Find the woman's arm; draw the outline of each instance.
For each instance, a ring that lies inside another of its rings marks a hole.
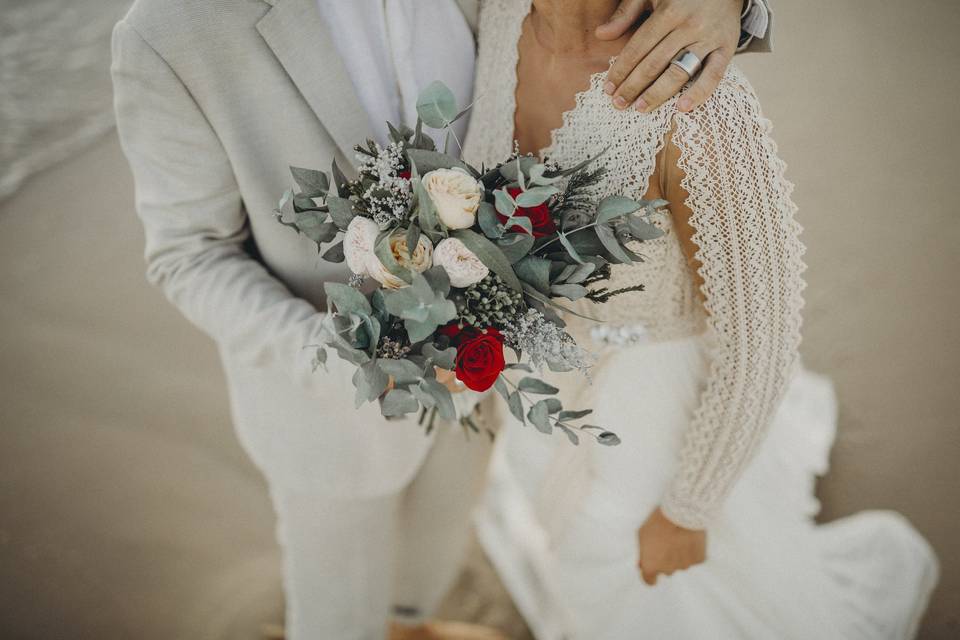
[[[667,193],[683,246],[699,276],[712,348],[710,369],[705,388],[682,445],[679,469],[663,501],[664,514],[673,522],[691,529],[704,528],[710,522],[747,464],[770,423],[798,358],[803,262],[799,227],[794,220],[795,207],[790,198],[792,186],[784,177],[784,166],[769,135],[770,123],[762,116],[758,102],[746,79],[738,72],[730,72],[705,106],[688,114],[678,114],[668,153],[674,167],[668,170]]]
[[[738,71],[729,71],[715,94],[702,107],[688,114],[679,113],[661,157],[664,197],[669,200],[676,233],[699,284],[705,310],[711,347],[709,374],[697,408],[685,434],[677,471],[659,506],[640,529],[640,566],[645,580],[704,561],[706,529],[751,458],[771,422],[798,357],[803,262],[799,227],[794,220],[795,207],[790,198],[792,186],[784,177],[784,166],[769,135],[770,127],[748,82]]]

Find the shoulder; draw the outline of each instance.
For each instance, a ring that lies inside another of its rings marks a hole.
[[[762,114],[759,99],[746,74],[734,64],[730,64],[716,90],[700,107],[689,113],[676,112],[676,120],[678,124],[685,122],[697,122],[703,125],[721,126],[725,123],[731,124],[737,121],[762,119]]]
[[[118,31],[125,28],[134,32],[165,58],[179,53],[196,54],[211,48],[229,46],[230,41],[253,29],[260,18],[271,8],[265,0],[136,0],[118,26]]]

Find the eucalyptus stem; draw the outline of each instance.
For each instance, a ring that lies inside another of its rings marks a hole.
[[[568,236],[580,231],[591,228],[597,226],[598,222],[593,222],[586,225],[577,228],[565,234]],[[558,231],[558,236],[554,238],[537,248],[537,252],[548,246],[554,243],[559,241],[559,234],[563,233],[562,231]]]

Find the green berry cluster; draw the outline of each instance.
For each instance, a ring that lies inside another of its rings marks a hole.
[[[491,272],[482,280],[464,290],[462,302],[459,306],[459,321],[480,328],[492,326],[500,329],[526,310],[521,293],[514,290],[495,274]]]

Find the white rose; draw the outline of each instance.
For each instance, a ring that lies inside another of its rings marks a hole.
[[[462,288],[467,287],[478,282],[487,276],[489,271],[479,258],[465,246],[463,242],[455,238],[448,238],[441,241],[435,248],[433,258],[434,264],[445,268],[452,286]]]
[[[474,223],[483,192],[482,184],[464,171],[457,169],[437,169],[424,174],[421,183],[435,205],[439,218],[447,228],[454,229],[470,228]]]
[[[409,257],[407,253],[407,243],[405,234],[395,234],[389,239],[390,248],[394,258],[401,267],[421,273],[431,267],[434,250],[432,243],[426,236],[421,235],[418,241],[417,246]],[[375,255],[371,253],[368,274],[386,288],[397,289],[407,286],[406,282],[391,272],[377,259]]]
[[[343,242],[344,255],[348,267],[353,273],[363,276],[371,275],[369,267],[373,262],[377,262],[374,256],[374,247],[379,231],[379,227],[373,220],[360,216],[355,216],[348,225]]]

